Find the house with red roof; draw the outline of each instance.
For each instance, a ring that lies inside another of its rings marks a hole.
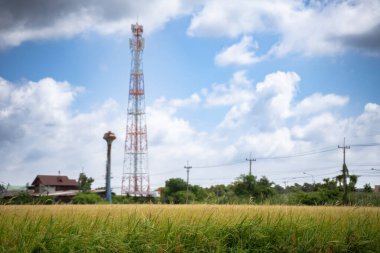
[[[70,191],[79,189],[78,184],[78,182],[74,179],[70,179],[66,176],[58,175],[37,175],[33,182],[32,183],[30,189],[34,189],[34,193],[45,194],[50,194],[58,192]]]

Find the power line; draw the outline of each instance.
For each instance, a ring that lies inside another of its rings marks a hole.
[[[380,146],[380,143],[370,143],[366,144],[353,144],[349,146],[358,147],[365,147],[376,146]]]
[[[284,159],[288,158],[299,157],[311,155],[322,153],[333,151],[337,149],[336,147],[332,148],[317,151],[313,151],[307,152],[291,155],[278,156],[266,157],[258,157],[257,159],[263,160],[280,159]]]
[[[152,176],[163,175],[175,172],[176,172],[180,171],[176,169],[176,170],[167,171],[159,173],[151,174],[149,175]]]
[[[329,147],[322,148],[318,150],[314,150],[306,152],[287,155],[271,156],[261,157],[257,157],[256,160],[268,160],[283,159],[313,155],[323,153],[330,152],[338,149],[340,147],[332,146],[327,146]],[[221,164],[209,165],[203,165],[193,166],[194,169],[205,168],[223,167],[227,166],[231,166],[245,163],[245,161],[236,161],[234,162]],[[380,146],[380,143],[368,143],[366,144],[356,144],[350,146],[361,147]]]
[[[205,168],[223,167],[227,166],[231,166],[239,164],[242,164],[246,162],[244,161],[238,161],[234,162],[228,163],[213,165],[197,166],[193,166],[194,169]]]
[[[316,154],[321,153],[329,152],[337,149],[336,147],[332,148],[332,146],[328,147],[315,151],[311,151],[289,155],[276,156],[260,157],[256,158],[256,160],[262,160],[279,159],[283,159],[287,158],[298,157]],[[201,168],[210,168],[219,167],[230,166],[234,165],[241,164],[245,163],[245,161],[238,161],[234,162],[221,164],[212,165],[198,166],[194,166],[192,167],[196,169]]]

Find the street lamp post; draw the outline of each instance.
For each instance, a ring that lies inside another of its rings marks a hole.
[[[107,144],[107,154],[106,173],[106,201],[109,201],[107,202],[112,203],[111,184],[110,180],[111,178],[111,147],[112,143],[116,138],[115,134],[110,131],[109,130],[106,134],[105,132],[103,139],[106,140]]]

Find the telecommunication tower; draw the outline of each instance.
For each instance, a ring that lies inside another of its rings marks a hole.
[[[145,97],[144,86],[143,63],[142,57],[144,48],[143,27],[137,23],[131,25],[133,36],[129,42],[131,53],[131,66],[127,115],[127,120],[125,146],[121,193],[125,195],[136,196],[148,196],[150,192],[150,185],[148,167],[148,154],[147,131],[145,112]]]

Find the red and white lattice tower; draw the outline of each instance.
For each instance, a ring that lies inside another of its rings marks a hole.
[[[127,113],[127,121],[125,145],[121,193],[125,195],[136,196],[146,196],[150,195],[150,185],[148,167],[148,154],[147,131],[145,112],[145,97],[144,86],[143,63],[142,58],[144,46],[144,39],[142,36],[143,30],[143,26],[137,23],[130,26],[134,37],[130,39],[131,61],[131,66],[129,90],[128,108]]]

